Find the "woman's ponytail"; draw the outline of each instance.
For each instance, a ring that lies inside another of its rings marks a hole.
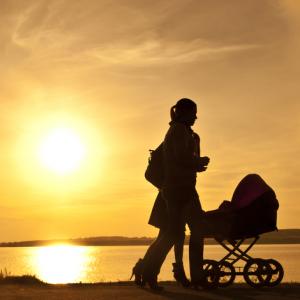
[[[176,117],[176,105],[175,105],[171,107],[170,112],[171,121],[175,121]]]

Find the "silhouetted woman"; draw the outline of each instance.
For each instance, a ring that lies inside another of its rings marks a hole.
[[[185,229],[185,223],[189,226],[191,233],[189,248],[189,254],[191,281],[193,285],[202,285],[204,279],[204,275],[202,267],[203,255],[203,238],[201,234],[201,220],[202,210],[197,192],[195,187],[196,183],[196,173],[205,171],[209,161],[209,157],[200,157],[199,136],[192,131],[191,126],[193,126],[197,117],[197,106],[192,100],[184,98],[176,103],[171,109],[171,118],[170,127],[166,135],[163,143],[164,165],[165,178],[161,192],[167,211],[167,227],[149,248],[143,260],[142,278],[141,283],[144,284],[148,283],[151,289],[161,290],[157,283],[157,275],[159,274],[161,266],[172,246],[180,241],[184,235]]]

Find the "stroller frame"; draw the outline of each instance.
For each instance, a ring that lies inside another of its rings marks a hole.
[[[228,253],[221,259],[217,261],[205,259],[203,264],[204,268],[207,272],[207,279],[208,283],[212,288],[219,287],[226,287],[233,283],[237,275],[238,276],[243,276],[245,281],[252,287],[259,288],[259,287],[268,286],[270,287],[278,285],[282,281],[284,274],[283,268],[279,262],[273,259],[252,258],[248,253],[257,242],[261,236],[258,235],[253,237],[246,237],[234,240],[230,239],[226,239],[214,238]],[[249,239],[253,239],[245,249],[241,249],[242,244]],[[241,260],[245,262],[244,267],[234,265]]]
[[[259,240],[260,236],[256,236],[246,249],[243,251],[240,247],[246,239],[246,238],[239,239],[236,243],[235,241],[227,240],[227,242],[233,247],[231,248],[229,247],[224,240],[220,240],[216,239],[219,244],[228,251],[228,254],[226,255],[219,261],[220,263],[224,261],[230,260],[232,265],[233,265],[240,260],[242,260],[246,262],[253,258],[251,256],[247,254],[256,243]],[[235,256],[237,258],[231,258],[231,256]],[[241,274],[237,274],[236,272],[236,275],[243,275]]]

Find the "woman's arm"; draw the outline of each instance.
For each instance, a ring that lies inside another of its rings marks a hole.
[[[178,164],[196,171],[203,171],[207,168],[203,167],[208,164],[209,158],[205,157],[201,157],[194,152],[190,146],[191,134],[185,126],[176,126],[173,131],[170,137],[172,150],[173,150],[174,158]]]

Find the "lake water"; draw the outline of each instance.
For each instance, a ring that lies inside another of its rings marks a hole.
[[[0,248],[0,270],[11,275],[35,275],[43,281],[51,283],[87,282],[114,281],[128,281],[129,279],[132,267],[138,259],[143,256],[148,246],[85,246],[55,245],[57,246],[37,247]],[[265,258],[272,258],[277,260],[284,266],[285,274],[283,281],[287,282],[296,281],[300,282],[300,245],[255,245],[249,254],[254,257]],[[218,260],[224,256],[226,252],[220,245],[209,245],[205,247],[205,258],[214,259]],[[159,276],[159,280],[173,280],[172,273],[173,252],[171,251],[166,260]],[[188,274],[188,249],[185,245],[184,262]],[[235,281],[243,281],[243,277],[238,276]],[[241,261],[240,266],[244,265]]]

